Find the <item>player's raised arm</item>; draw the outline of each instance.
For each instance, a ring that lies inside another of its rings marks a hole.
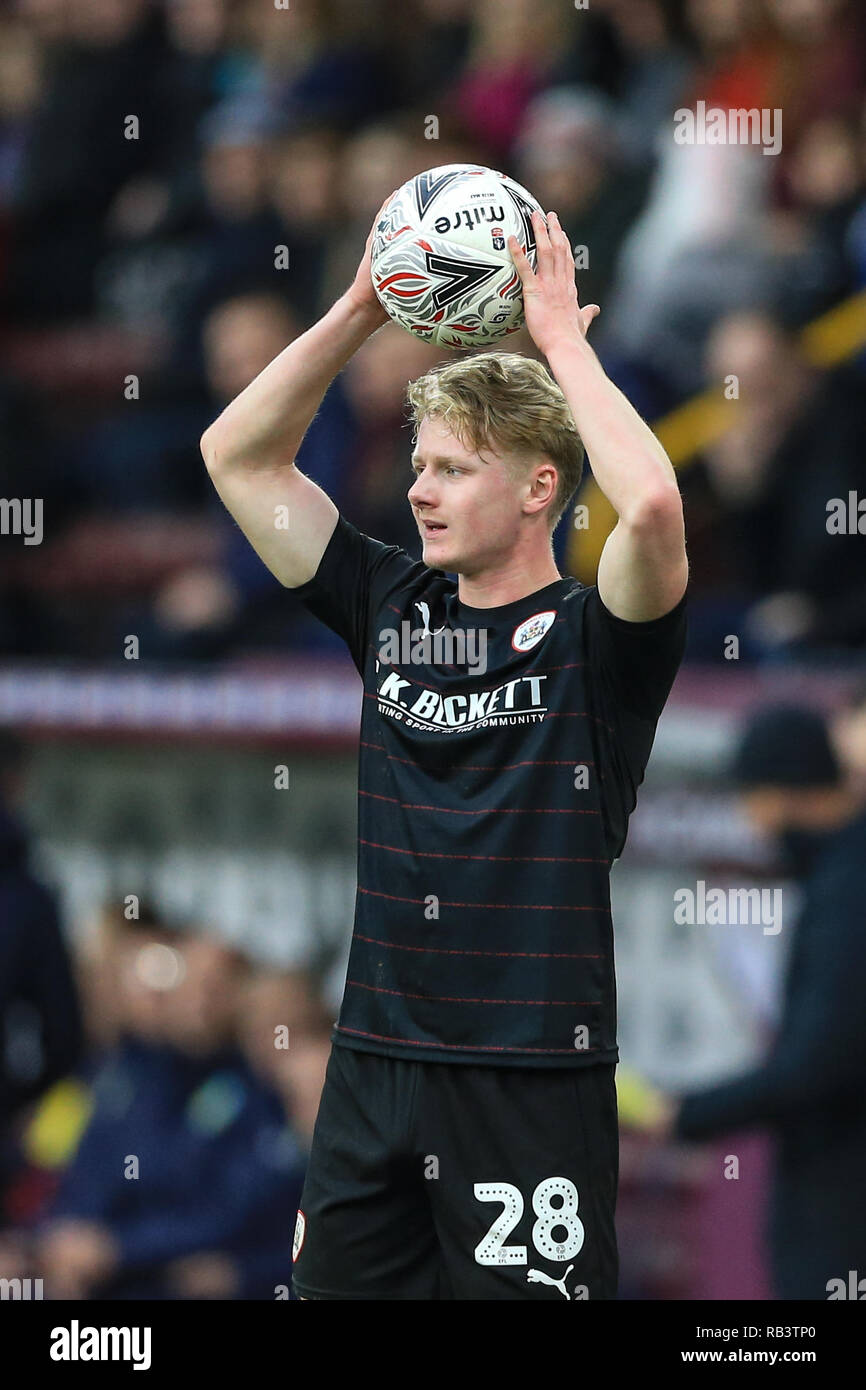
[[[522,281],[527,326],[569,403],[576,426],[586,448],[596,482],[616,510],[619,520],[604,546],[598,569],[598,592],[606,608],[617,617],[638,623],[659,618],[675,607],[685,592],[688,576],[682,504],[673,468],[658,439],[607,375],[586,339],[588,327],[600,309],[595,305],[579,307],[571,248],[555,213],[550,212],[547,228],[541,215],[533,214],[538,256],[537,271],[533,272],[514,237],[509,244]]]
[[[354,283],[321,319],[282,351],[227,407],[201,438],[201,449],[209,474],[222,500],[268,568],[286,587],[297,587],[313,577],[337,522],[337,508],[323,490],[294,466],[294,458],[329,385],[365,340],[388,320],[373,290],[370,268],[372,229]],[[288,507],[288,527],[276,524]]]

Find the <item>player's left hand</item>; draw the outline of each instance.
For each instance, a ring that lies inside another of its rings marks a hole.
[[[537,253],[537,266],[534,272],[525,253],[514,235],[508,237],[508,246],[522,282],[526,325],[537,347],[546,355],[560,342],[586,337],[589,325],[601,311],[597,304],[580,307],[575,280],[575,268],[571,247],[555,212],[547,213],[547,223],[540,212],[533,212],[533,221]]]

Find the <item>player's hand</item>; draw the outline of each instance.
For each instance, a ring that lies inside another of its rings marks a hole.
[[[371,332],[388,322],[389,316],[380,301],[373,286],[371,263],[371,248],[377,225],[387,205],[397,190],[393,190],[383,202],[375,217],[366,241],[364,253],[352,285],[346,295],[371,318]]]
[[[575,268],[571,247],[555,212],[547,213],[547,224],[541,213],[535,211],[532,215],[537,249],[537,267],[534,273],[525,253],[514,235],[508,237],[508,245],[522,282],[526,325],[537,347],[546,356],[559,342],[585,338],[590,324],[601,311],[597,304],[580,307],[575,280]]]

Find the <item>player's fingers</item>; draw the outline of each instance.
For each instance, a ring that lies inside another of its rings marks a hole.
[[[573,274],[574,265],[573,256],[570,244],[556,213],[552,211],[547,214],[548,224],[548,233],[553,250],[556,264],[566,270],[570,268]]]
[[[535,231],[537,259],[539,267],[551,268],[554,264],[554,254],[544,217],[540,212],[534,211],[532,215],[533,227]]]
[[[506,241],[521,280],[524,285],[531,283],[535,277],[527,256],[516,237],[512,233]]]
[[[581,317],[583,324],[584,332],[587,331],[592,321],[601,313],[600,306],[595,304],[591,304],[581,309]]]
[[[551,210],[547,215],[547,232],[552,245],[559,246],[564,238],[564,232],[556,212]]]
[[[386,209],[398,191],[396,188],[384,199],[373,221],[371,232],[375,231],[384,214]]]

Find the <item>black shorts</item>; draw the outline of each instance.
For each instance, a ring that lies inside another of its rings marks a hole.
[[[618,1127],[614,1063],[571,1069],[516,1068],[400,1060],[334,1045],[331,1051],[295,1233],[294,1289],[308,1299],[615,1299],[618,1263],[614,1221],[618,1175]]]

